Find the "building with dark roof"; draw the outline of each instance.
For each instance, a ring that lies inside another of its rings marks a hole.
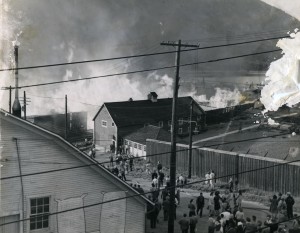
[[[172,112],[172,98],[166,98],[158,99],[156,92],[151,92],[148,96],[147,100],[128,101],[104,103],[99,110],[93,119],[94,123],[94,141],[96,146],[104,148],[105,150],[109,150],[111,144],[116,148],[123,144],[123,138],[127,135],[146,125],[154,125],[162,128],[167,131],[170,131]],[[193,101],[193,117],[192,117],[196,131],[200,131],[204,129],[205,125],[205,113],[201,107],[194,101],[192,97],[188,96],[186,97],[179,97],[177,103],[178,135],[188,135],[189,129],[189,122],[191,104]]]

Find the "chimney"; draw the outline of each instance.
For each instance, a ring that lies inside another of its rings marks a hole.
[[[157,102],[157,97],[159,96],[155,93],[157,92],[150,92],[148,95],[148,100],[150,100],[152,102]]]
[[[15,99],[13,104],[12,111],[13,115],[18,116],[16,117],[21,117],[21,106],[19,101],[18,84],[18,45],[15,45],[14,48],[15,66]]]

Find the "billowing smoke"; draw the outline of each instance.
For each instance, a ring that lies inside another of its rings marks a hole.
[[[203,103],[211,107],[218,108],[223,108],[229,106],[233,106],[237,105],[241,102],[241,98],[242,96],[239,90],[236,88],[232,91],[228,89],[215,88],[215,94],[209,98],[208,99],[206,95],[202,95],[198,96],[196,95],[192,95],[195,99],[197,101],[200,103]]]
[[[282,39],[278,41],[277,46],[283,50],[283,57],[271,63],[270,67],[266,75],[267,76],[266,80],[267,84],[262,90],[262,94],[261,101],[265,107],[265,111],[277,111],[280,106],[286,105],[291,107],[296,104],[300,102],[300,47],[300,33],[297,33],[298,29],[295,29],[295,32],[290,34],[291,38],[286,39]]]
[[[293,27],[299,22],[280,11],[266,5],[258,0],[248,0],[242,1],[230,0],[226,1],[212,0],[191,0],[186,3],[180,0],[151,1],[145,0],[120,1],[116,0],[107,1],[101,0],[82,1],[78,0],[53,0],[49,1],[31,0],[0,0],[1,8],[1,68],[12,67],[12,41],[16,40],[20,41],[19,54],[19,67],[104,58],[154,52],[173,49],[160,46],[160,41],[173,41],[181,39],[185,42],[198,43],[202,46],[223,44],[279,35]],[[31,102],[27,109],[27,115],[40,114],[46,114],[53,111],[64,113],[64,96],[68,95],[69,111],[89,111],[89,120],[103,102],[128,100],[131,96],[134,99],[145,99],[148,92],[156,91],[160,97],[172,97],[172,78],[175,72],[171,69],[156,72],[96,79],[88,81],[72,82],[66,84],[45,86],[21,89],[20,94],[25,90]],[[89,63],[73,66],[66,66],[38,69],[19,70],[20,86],[24,85],[88,77],[164,66],[174,64],[174,54],[161,56],[133,59],[127,59],[108,62]],[[181,63],[186,63],[273,49],[276,42],[271,41],[263,43],[255,43],[244,46],[234,46],[196,52],[182,53]],[[277,54],[268,55],[209,64],[198,66],[197,70],[202,72],[209,71],[228,72],[235,70],[246,73],[250,70],[264,69],[264,63]],[[215,92],[215,86],[206,85],[206,90],[201,93],[197,90],[195,96],[204,95],[209,99],[213,96],[227,96],[220,89]],[[13,85],[13,72],[0,72],[0,87]],[[191,67],[181,67],[181,79],[199,78],[199,74]],[[1,108],[8,109],[8,91],[1,91]],[[192,90],[182,86],[179,92],[180,96],[190,94]],[[213,97],[211,102],[218,103],[220,97]],[[265,31],[273,31],[269,35]],[[234,89],[233,93],[238,94]]]

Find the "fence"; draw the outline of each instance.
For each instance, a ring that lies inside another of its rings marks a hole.
[[[251,155],[212,149],[208,148],[198,148],[194,147],[192,154],[192,175],[195,176],[204,177],[206,172],[210,170],[214,171],[217,177],[220,177],[232,174],[232,177],[238,180],[240,185],[252,188],[256,188],[264,191],[285,193],[290,192],[295,196],[300,196],[300,188],[299,184],[300,172],[300,162],[294,162],[290,164],[285,164],[287,161]],[[170,161],[170,143],[149,139],[147,141],[147,155],[159,154],[155,156],[149,156],[150,161],[155,164],[159,161],[168,168]],[[183,144],[177,144],[177,162],[176,166],[177,170],[188,171],[188,146]],[[225,177],[218,179],[224,182],[228,182],[229,177]],[[252,172],[245,172],[256,169],[260,169]]]

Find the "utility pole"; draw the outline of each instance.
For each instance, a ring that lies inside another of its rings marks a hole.
[[[171,137],[171,146],[170,169],[170,206],[169,210],[168,229],[168,233],[174,233],[174,214],[176,210],[175,207],[175,197],[176,175],[176,146],[177,124],[177,120],[176,109],[178,94],[179,75],[180,61],[180,57],[181,47],[199,47],[195,45],[187,45],[181,44],[181,40],[177,40],[179,41],[176,43],[171,43],[169,42],[165,43],[161,43],[161,45],[177,47],[176,57],[175,62],[176,67],[175,72],[173,91],[172,114]]]
[[[11,101],[12,89],[10,85],[9,90],[9,112],[11,115]]]
[[[24,100],[23,99],[24,106],[24,118],[26,121],[26,93],[24,90],[24,98],[23,96]]]
[[[192,123],[193,107],[193,99],[190,104],[190,111],[189,128],[189,150],[188,167],[188,177],[190,180],[191,176],[192,159]]]
[[[67,95],[65,95],[65,138],[67,141],[68,131],[68,119],[67,112],[68,114],[67,107]]]

